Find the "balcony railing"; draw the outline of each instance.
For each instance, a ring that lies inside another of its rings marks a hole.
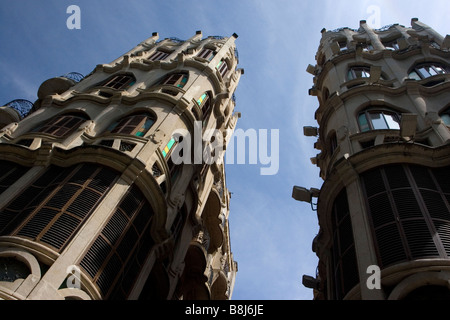
[[[77,82],[81,81],[84,77],[83,75],[77,72],[70,72],[66,74],[61,76],[62,77],[72,80],[76,82]]]
[[[4,105],[14,109],[20,114],[21,118],[23,118],[27,116],[32,109],[33,107],[33,103],[27,100],[23,99],[18,99],[11,101]]]

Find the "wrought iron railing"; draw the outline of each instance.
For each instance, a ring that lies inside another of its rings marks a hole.
[[[76,82],[77,82],[81,81],[84,77],[83,75],[77,72],[70,72],[66,74],[61,76],[62,77],[72,80]]]
[[[33,107],[33,103],[27,100],[23,99],[16,99],[11,101],[4,105],[14,109],[20,114],[21,118],[23,118],[29,114]]]

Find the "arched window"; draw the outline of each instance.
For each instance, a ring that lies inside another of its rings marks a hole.
[[[183,88],[187,82],[188,80],[188,73],[180,72],[179,73],[175,73],[167,75],[162,81],[161,84],[164,85],[171,85],[175,86],[179,88]]]
[[[449,73],[450,69],[442,64],[438,63],[424,63],[416,66],[409,74],[409,78],[412,79],[416,80],[420,80],[436,75]]]
[[[56,116],[46,123],[33,130],[33,132],[37,132],[44,133],[52,135],[56,137],[62,137],[67,135],[71,133],[77,129],[82,123],[89,119],[85,115],[77,113],[78,114],[65,114]]]
[[[372,130],[389,129],[400,129],[400,114],[392,111],[382,110],[370,109],[360,113],[358,117],[358,121],[360,128],[361,132]]]
[[[151,126],[155,123],[156,119],[153,115],[145,113],[147,114],[138,114],[130,115],[113,124],[106,130],[112,133],[127,134],[136,136],[143,137],[147,131],[151,128]]]
[[[119,90],[125,90],[129,88],[131,86],[135,84],[136,80],[136,78],[131,74],[118,74],[110,77],[104,81],[99,84],[99,86],[102,86]]]

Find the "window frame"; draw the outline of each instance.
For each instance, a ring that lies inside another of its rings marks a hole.
[[[220,60],[220,61],[216,67],[216,68],[219,72],[220,76],[221,74],[222,79],[225,78],[225,77],[229,70],[228,65],[228,64],[225,59]]]
[[[398,42],[399,38],[391,40],[382,42],[382,43],[386,50],[396,51],[400,49]]]
[[[65,137],[69,135],[79,128],[81,124],[89,119],[85,114],[79,114],[68,113],[57,115],[51,118],[46,122],[35,128],[32,132],[48,134],[55,137]],[[71,126],[67,126],[67,125],[71,123]]]
[[[162,61],[166,59],[170,54],[166,52],[159,50],[157,50],[151,54],[148,59],[148,60],[153,61]]]
[[[424,63],[421,63],[414,66],[408,74],[408,78],[414,80],[420,81],[421,80],[427,79],[431,77],[443,74],[447,74],[450,73],[450,68],[444,64],[439,62],[428,62]],[[436,74],[431,74],[428,69],[425,71],[429,74],[424,74],[421,70],[425,68],[431,68],[435,73]],[[417,76],[412,76],[414,74]],[[442,70],[438,70],[438,68],[440,69]],[[442,72],[439,71],[444,71]]]
[[[101,83],[100,86],[116,90],[126,90],[130,87],[136,83],[136,79],[134,75],[132,74],[125,73],[120,73],[111,76]]]
[[[149,113],[135,113],[120,119],[112,124],[108,127],[107,132],[111,134],[121,134],[134,136],[139,137],[145,137],[146,134],[151,128],[155,123],[157,118],[153,115]]]
[[[176,72],[178,73],[173,73],[168,75],[162,80],[160,84],[163,85],[169,85],[174,86],[178,88],[184,88],[184,87],[187,83],[189,79],[189,74],[186,72]]]
[[[359,128],[361,133],[376,130],[399,130],[400,128],[401,117],[401,113],[392,110],[376,108],[370,108],[362,111],[358,113],[357,120]],[[378,128],[378,126],[373,123],[373,119],[372,114],[384,115],[382,118],[386,127],[384,128]],[[398,124],[398,128],[396,127],[391,127],[391,122],[386,120],[386,115],[390,115],[393,121]],[[362,124],[361,119],[363,115],[366,122]]]
[[[200,58],[204,59],[208,61],[211,61],[214,57],[216,55],[216,51],[214,49],[206,48],[202,48],[202,49],[196,56]]]
[[[370,66],[350,66],[349,68],[348,66],[347,77],[347,81],[350,81],[358,79],[365,79],[370,78]],[[356,72],[361,72],[361,75],[363,76],[358,76]],[[365,72],[366,76],[363,75]]]
[[[211,98],[209,93],[208,92],[204,92],[196,101],[197,104],[202,112],[204,120],[205,118],[211,109]]]

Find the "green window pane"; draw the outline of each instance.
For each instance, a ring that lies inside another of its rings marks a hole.
[[[369,125],[367,121],[366,115],[363,113],[362,115],[361,113],[358,119],[359,124],[361,131],[362,132],[369,131],[370,129]]]
[[[200,106],[205,99],[207,95],[205,92],[197,101],[198,105]]]
[[[450,126],[450,114],[443,114],[442,113],[441,118],[445,125]]]

